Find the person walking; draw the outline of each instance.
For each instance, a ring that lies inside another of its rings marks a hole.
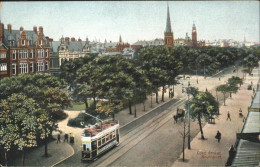
[[[220,142],[221,136],[221,134],[218,130],[217,133],[215,137],[218,141],[219,142]]]
[[[67,132],[64,136],[64,142],[67,141],[68,143],[68,136]]]
[[[57,143],[60,143],[60,132],[57,137]]]
[[[227,120],[230,119],[231,122],[230,114],[228,110],[227,117],[226,121]]]

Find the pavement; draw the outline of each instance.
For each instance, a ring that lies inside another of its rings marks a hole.
[[[246,117],[248,112],[247,110],[251,103],[253,94],[253,90],[247,90],[247,86],[252,83],[255,90],[259,79],[260,74],[258,69],[253,69],[253,76],[247,76],[246,79],[240,89],[237,93],[232,95],[232,98],[227,98],[225,107],[223,104],[220,107],[220,116],[216,119],[215,124],[206,124],[203,128],[204,135],[207,140],[201,140],[201,135],[199,132],[197,135],[192,141],[190,150],[186,148],[184,154],[185,159],[183,162],[183,154],[180,155],[179,159],[174,162],[173,167],[178,166],[224,166],[227,161],[229,154],[229,150],[231,145],[235,145],[236,139],[236,133],[242,132],[241,131],[244,123],[242,118],[239,117],[239,109],[241,108],[244,116]],[[221,134],[221,139],[219,143],[215,137],[218,130]],[[231,121],[228,119],[227,121],[227,115],[228,111],[230,113]]]

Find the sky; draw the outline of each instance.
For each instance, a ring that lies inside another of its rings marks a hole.
[[[49,36],[55,40],[59,40],[62,36],[80,38],[84,40],[88,37],[90,41],[96,40],[102,42],[106,41],[117,42],[121,34],[123,42],[133,43],[139,40],[152,40],[158,38],[164,38],[164,33],[166,25],[167,7],[167,1],[77,1],[71,2],[67,1],[27,2],[3,2],[0,12],[0,20],[7,28],[7,24],[11,24],[13,29],[20,29],[21,25],[26,30],[32,30],[34,26],[43,26],[45,36]],[[197,29],[198,40],[232,39],[238,41],[243,41],[245,36],[247,41],[254,42],[260,42],[259,25],[259,13],[260,3],[257,1],[168,1],[169,5],[172,29],[174,33],[174,38],[185,38],[186,31],[191,38],[192,25],[194,21]]]

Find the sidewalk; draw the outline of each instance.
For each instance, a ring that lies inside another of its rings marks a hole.
[[[25,166],[51,166],[56,163],[60,160],[62,160],[65,158],[74,154],[74,151],[70,144],[62,142],[57,144],[56,141],[51,141],[53,142],[48,143],[48,151],[49,157],[44,157],[44,152],[45,146],[43,145],[38,148],[35,149],[25,155]],[[21,158],[17,157],[13,165],[16,166],[22,166],[22,163]]]
[[[236,138],[236,133],[240,132],[243,126],[243,118],[239,118],[239,109],[241,108],[244,116],[247,116],[247,109],[250,104],[252,99],[253,91],[251,90],[247,90],[247,86],[252,82],[255,89],[257,82],[259,78],[259,74],[256,74],[256,68],[253,76],[248,76],[241,87],[238,93],[232,95],[232,99],[228,98],[226,101],[226,106],[220,105],[220,114],[216,121],[216,124],[206,124],[203,129],[204,135],[207,140],[200,140],[201,135],[200,133],[192,140],[191,145],[191,150],[185,149],[185,162],[182,161],[182,153],[179,158],[179,159],[174,162],[173,166],[224,166],[228,158],[229,150],[230,146],[235,144]],[[215,136],[218,130],[222,133],[220,142],[219,144],[215,138]],[[227,120],[227,115],[228,111],[230,112],[231,120]],[[187,138],[186,141],[187,144]]]

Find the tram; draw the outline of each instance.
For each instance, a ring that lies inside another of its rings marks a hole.
[[[83,130],[81,140],[82,160],[83,161],[93,160],[97,158],[97,157],[113,147],[119,144],[119,136],[120,138],[119,131],[119,125],[118,121],[107,120],[95,125],[88,127]]]

